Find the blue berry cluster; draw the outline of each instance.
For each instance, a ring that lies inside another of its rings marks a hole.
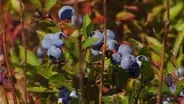
[[[167,85],[172,93],[174,93],[176,89],[176,81],[172,75],[170,74],[168,74],[165,80],[166,85]]]
[[[49,58],[53,58],[57,60],[58,59],[62,56],[62,52],[61,48],[64,44],[63,40],[61,39],[68,37],[62,32],[58,32],[54,34],[52,34],[50,33],[45,35],[42,41],[42,46],[40,49],[39,47],[37,51],[37,55],[39,58],[43,57],[45,50],[47,50],[47,55]]]
[[[142,55],[140,55],[136,57],[133,55],[132,54],[132,47],[131,49],[130,45],[124,44],[118,45],[117,41],[115,40],[115,36],[114,32],[109,29],[106,30],[107,36],[107,51],[110,51],[111,55],[111,60],[113,64],[117,64],[121,65],[121,66],[124,70],[128,71],[131,76],[135,78],[137,78],[139,75],[139,70],[141,66],[142,61],[148,61],[148,58],[146,56]],[[98,55],[102,52],[100,50],[104,42],[104,36],[105,32],[101,33],[101,32],[97,30],[98,31],[93,31],[92,36],[92,38],[98,38],[98,40],[94,43],[92,45],[92,49],[91,51],[94,56]]]
[[[72,91],[70,92],[66,87],[62,87],[60,90],[59,94],[58,103],[58,104],[62,103],[60,104],[69,104],[69,103],[72,97],[73,98],[78,98],[76,91]]]
[[[75,15],[75,11],[73,7],[69,6],[64,6],[59,10],[58,15],[60,20],[65,21],[71,21],[73,26],[76,27],[77,25],[77,21],[76,23],[77,19],[77,16]],[[79,15],[78,18],[79,25],[81,25],[83,23],[83,19],[81,15]]]

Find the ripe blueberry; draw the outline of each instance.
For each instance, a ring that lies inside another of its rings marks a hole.
[[[64,44],[63,40],[60,39],[60,34],[55,34],[57,35],[53,35],[53,40],[52,41],[54,46],[59,47],[63,46]]]
[[[115,35],[113,31],[109,29],[105,30],[107,31],[107,39],[115,39]],[[105,32],[103,32],[103,36],[104,36]]]
[[[94,44],[93,42],[92,47],[97,47],[102,45],[104,39],[102,34],[100,34],[102,33],[98,31],[94,31],[93,34],[92,38],[97,38],[98,39]]]
[[[139,67],[139,65],[135,62],[133,62],[130,66],[128,70],[129,70],[129,73],[131,77],[136,78],[138,77],[140,72]]]
[[[100,52],[101,51],[92,49],[91,52],[94,56],[96,56],[100,54]]]
[[[60,89],[58,101],[58,103],[68,104],[70,99],[69,95],[70,93],[70,92],[67,88],[64,87],[60,88]]]
[[[184,78],[184,67],[180,67],[176,69],[175,73],[179,80]]]
[[[140,55],[136,57],[136,61],[139,66],[140,67],[141,67],[142,61],[148,61],[148,58],[147,57],[143,55]]]
[[[63,54],[62,53],[61,49],[54,46],[52,46],[48,49],[47,53],[48,57],[52,58],[52,57],[56,59],[61,58],[59,57]]]
[[[122,56],[121,63],[121,67],[126,70],[128,70],[133,63],[135,63],[135,59],[136,60],[134,56],[130,54],[123,54]]]
[[[117,41],[116,41],[112,39],[108,39],[107,42],[107,46],[108,50],[112,50],[110,51],[116,50],[114,51],[118,50],[118,48]]]
[[[67,38],[67,35],[65,33],[61,32],[56,32],[55,35],[57,35],[60,39],[65,38]]]
[[[113,53],[112,56],[112,61],[116,63],[120,64],[121,62],[122,57],[121,54],[117,53]]]
[[[125,54],[127,53],[130,54],[132,53],[132,50],[130,46],[126,44],[122,44],[119,46],[118,53]]]
[[[77,17],[78,16],[74,15],[72,17],[71,16],[72,26],[76,27],[77,26]],[[79,14],[78,19],[79,24],[78,25],[81,25],[83,23],[83,19],[81,15],[80,16]]]
[[[58,13],[59,19],[64,20],[71,20],[71,18],[74,14],[75,11],[73,7],[69,6],[63,6],[59,11]]]
[[[40,59],[41,58],[44,56],[45,50],[44,48],[40,47],[37,49],[37,55]]]
[[[43,39],[42,42],[42,47],[46,49],[51,48],[49,47],[53,46],[53,34],[49,34],[51,33],[47,34],[46,34]]]
[[[78,98],[76,91],[72,91],[70,94],[70,97],[73,98]]]

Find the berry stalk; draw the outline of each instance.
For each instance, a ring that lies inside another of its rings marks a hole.
[[[24,100],[25,104],[27,104],[27,98],[26,83],[26,72],[27,58],[27,50],[26,41],[26,37],[24,33],[24,22],[23,9],[22,4],[23,4],[22,0],[19,0],[20,8],[20,15],[21,29],[22,40],[24,49],[24,64],[23,62],[24,70],[24,98],[25,102]]]
[[[80,28],[79,20],[78,7],[78,0],[75,0],[75,9],[76,13],[75,11],[76,19],[76,28],[78,31],[79,36],[78,39],[78,46],[79,52],[78,57],[79,55],[78,59],[79,57],[79,83],[81,95],[80,98],[81,104],[85,104],[84,97],[84,86],[83,81],[84,75],[82,67],[83,61],[82,46],[82,36],[79,31],[80,31],[79,27]]]
[[[17,104],[16,96],[15,91],[15,87],[13,81],[13,73],[10,67],[9,61],[8,58],[9,60],[7,52],[6,36],[6,30],[4,18],[3,7],[3,2],[4,1],[0,0],[0,19],[2,27],[2,31],[3,45],[3,52],[5,57],[5,61],[7,70],[10,77],[9,80],[12,87],[12,91],[13,99],[14,104]]]
[[[103,7],[104,15],[103,13],[104,17],[103,23],[104,21],[103,25],[104,35],[104,42],[102,56],[103,56],[101,61],[102,65],[102,67],[100,73],[100,82],[99,97],[99,104],[102,104],[102,95],[103,91],[102,93],[103,89],[103,75],[104,67],[105,59],[105,55],[107,43],[107,38],[106,23],[106,0],[103,0]]]
[[[165,30],[163,38],[162,46],[161,61],[160,71],[159,75],[160,73],[159,77],[159,81],[160,79],[159,85],[157,99],[157,104],[161,104],[162,91],[162,87],[164,74],[164,66],[165,62],[164,64],[165,58],[165,51],[167,39],[167,36],[169,31],[170,23],[169,19],[170,17],[170,12],[169,14],[170,9],[169,4],[169,0],[166,0],[166,18],[167,18],[165,22]]]

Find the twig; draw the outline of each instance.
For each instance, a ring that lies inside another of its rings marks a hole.
[[[103,56],[101,61],[102,65],[102,67],[100,73],[100,82],[99,97],[99,104],[102,104],[102,100],[103,86],[103,73],[104,69],[105,57],[106,48],[107,44],[106,45],[107,41],[107,37],[106,24],[106,0],[103,0],[103,7],[104,15],[104,19],[103,23],[104,21],[103,26],[104,24],[103,29],[105,34],[104,35],[104,42],[102,56]]]
[[[9,76],[10,76],[10,79],[9,80],[12,87],[13,100],[14,104],[17,104],[16,96],[15,91],[15,87],[13,81],[13,73],[10,67],[9,60],[7,59],[9,59],[7,54],[7,50],[6,37],[6,30],[4,17],[3,8],[3,2],[4,1],[0,0],[0,16],[1,18],[0,19],[2,27],[2,31],[3,45],[3,50],[5,58],[5,61]]]
[[[24,100],[25,104],[27,104],[27,98],[26,83],[26,72],[27,58],[27,50],[26,41],[26,37],[24,33],[24,21],[23,17],[24,19],[23,12],[22,2],[23,4],[22,0],[19,0],[20,6],[20,15],[21,29],[22,40],[24,49],[24,64],[23,62],[24,66],[23,64],[24,68],[24,98],[25,102]]]
[[[83,82],[84,74],[82,67],[83,63],[83,59],[82,44],[82,36],[79,31],[80,31],[79,27],[80,28],[79,20],[78,7],[78,0],[75,0],[75,8],[76,22],[76,28],[78,31],[79,36],[78,39],[78,43],[79,55],[78,53],[79,59],[79,81],[81,96],[80,98],[81,104],[85,104],[84,97],[84,86]]]
[[[170,12],[169,4],[169,0],[166,0],[166,18],[167,18],[165,22],[165,32],[163,37],[162,48],[161,59],[160,74],[159,80],[160,80],[159,84],[158,93],[157,100],[157,104],[161,104],[162,90],[162,86],[164,73],[164,69],[165,55],[165,51],[167,39],[167,37],[169,30],[170,24],[170,20],[169,22],[170,15],[169,10]]]

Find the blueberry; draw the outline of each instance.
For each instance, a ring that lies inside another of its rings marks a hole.
[[[74,14],[75,11],[73,7],[69,6],[64,6],[59,10],[58,15],[60,20],[71,20],[71,18]]]
[[[108,39],[107,42],[107,46],[108,50],[114,51],[113,50],[117,51],[118,48],[117,41],[116,41],[112,39]]]
[[[174,78],[171,74],[168,74],[165,80],[166,85],[169,87],[175,85],[176,82]]]
[[[115,39],[115,35],[113,31],[109,29],[105,30],[107,31],[107,39]],[[104,36],[105,32],[103,32],[103,36]]]
[[[53,35],[53,40],[52,41],[54,46],[59,47],[63,46],[64,44],[63,40],[61,40],[60,35],[58,32],[57,34]]]
[[[55,35],[57,35],[60,39],[65,38],[67,38],[67,35],[65,33],[61,32],[56,32]]]
[[[121,63],[121,67],[126,70],[128,70],[133,63],[135,63],[136,60],[134,56],[130,54],[123,54],[122,56]]]
[[[132,50],[130,46],[126,44],[122,44],[119,46],[118,53],[125,54],[127,53],[130,54],[132,53]]]
[[[76,15],[73,15],[71,19],[72,23],[72,26],[76,27],[77,25],[77,21],[76,23],[77,17]],[[83,19],[81,15],[78,16],[79,25],[81,25],[83,23]]]
[[[92,47],[97,47],[102,45],[103,43],[103,39],[104,41],[103,35],[101,34],[102,33],[98,31],[94,31],[93,34],[92,38],[97,38],[98,39],[94,44],[93,42]]]
[[[92,49],[91,51],[94,56],[96,56],[100,54],[100,52],[101,51]]]
[[[169,87],[170,90],[173,94],[175,92],[176,88],[177,87],[173,85]]]
[[[119,64],[120,63],[121,63],[122,56],[120,55],[122,54],[117,53],[113,53],[112,56],[112,61]]]
[[[65,87],[64,87],[60,88],[60,89],[58,101],[58,103],[68,104],[70,99],[70,91]]]
[[[176,76],[180,79],[183,79],[184,75],[184,67],[181,67],[177,68],[175,72]]]
[[[129,73],[131,77],[136,78],[138,77],[140,73],[139,66],[136,62],[133,62],[130,66],[128,70],[129,70]]]
[[[184,89],[182,89],[179,93],[180,98],[181,97],[184,97]]]
[[[49,34],[51,33],[47,34],[46,34],[43,39],[42,42],[42,47],[46,49],[51,48],[49,47],[53,46],[53,34]]]
[[[76,91],[72,91],[70,94],[70,97],[73,98],[78,98]]]
[[[56,59],[58,59],[62,54],[62,53],[61,49],[54,46],[52,46],[48,49],[47,53],[48,57],[52,58],[52,57]]]
[[[37,55],[40,59],[41,58],[44,56],[45,50],[44,48],[40,47],[37,49]]]
[[[148,61],[148,58],[147,57],[143,55],[140,55],[136,57],[136,62],[138,63],[139,67],[141,67],[142,61]]]

